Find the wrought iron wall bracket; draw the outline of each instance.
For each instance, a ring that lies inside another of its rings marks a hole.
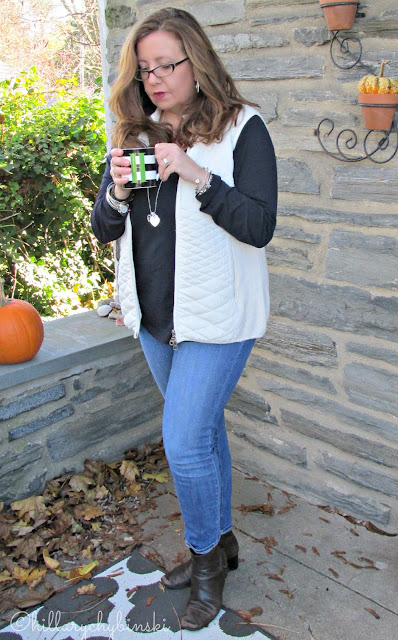
[[[361,61],[362,53],[362,45],[361,41],[358,37],[349,35],[344,37],[339,37],[340,31],[332,31],[333,36],[330,45],[330,56],[335,66],[341,69],[350,69],[357,65]],[[340,65],[335,56],[337,50],[346,62]]]
[[[336,127],[333,120],[329,118],[324,118],[318,125],[315,133],[321,146],[326,153],[335,159],[346,162],[358,162],[368,159],[377,164],[384,164],[394,158],[398,150],[398,130],[394,121],[389,131],[369,130],[362,141],[363,151],[358,155],[352,155],[349,151],[355,151],[358,144],[358,138],[357,134],[354,130],[347,128],[343,129],[336,134],[335,144],[335,148],[334,152],[325,146],[324,140],[330,137]]]
[[[357,36],[349,35],[342,37],[339,36],[342,30],[331,30],[332,36],[330,44],[330,56],[335,66],[341,69],[350,69],[357,65],[361,61],[362,53],[362,45],[361,41]],[[357,2],[348,3],[340,2],[326,2],[321,4],[321,8],[332,6],[337,6],[342,5],[347,6],[347,4],[357,4],[357,6],[355,18],[365,17],[365,13],[359,11],[359,3]],[[345,61],[342,65],[337,61],[337,53],[341,55]]]

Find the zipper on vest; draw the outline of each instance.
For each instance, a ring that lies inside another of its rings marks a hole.
[[[175,350],[179,347],[178,346],[176,338],[176,333],[174,329],[173,329],[171,333],[171,337],[169,341],[169,345],[172,346],[173,350]]]

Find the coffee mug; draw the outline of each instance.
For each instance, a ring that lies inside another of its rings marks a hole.
[[[154,153],[154,147],[148,147],[146,148],[141,148],[123,149],[123,156],[130,156],[131,168],[131,174],[128,175],[128,182],[123,186],[126,188],[134,188],[132,189],[151,187],[155,187],[157,184],[158,173],[157,172],[157,165]]]

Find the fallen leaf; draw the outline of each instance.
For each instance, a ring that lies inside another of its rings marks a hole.
[[[44,562],[47,567],[53,571],[55,571],[60,567],[60,563],[58,560],[51,558],[47,549],[43,549],[43,556]]]
[[[139,586],[134,586],[133,588],[127,589],[126,590],[126,594],[127,598],[130,598],[133,594],[134,593],[141,587]]]
[[[85,576],[91,572],[98,564],[98,561],[94,561],[90,563],[79,567],[78,566],[78,571],[81,576]]]
[[[84,579],[91,577],[91,571],[98,565],[98,561],[94,561],[89,564],[74,568],[68,571],[63,571],[58,568],[55,573],[61,577],[64,577],[73,584],[75,584]]]
[[[43,540],[38,534],[34,534],[16,541],[12,541],[5,546],[10,547],[15,547],[14,552],[11,554],[16,558],[20,558],[21,556],[29,560],[37,561],[37,549],[46,546]]]
[[[287,512],[291,509],[297,506],[297,504],[291,501],[288,502],[288,503],[277,511],[278,514],[282,514]]]
[[[245,620],[250,623],[252,618],[252,613],[251,615],[250,611],[237,610],[237,614],[239,615]]]
[[[34,530],[34,526],[33,525],[29,525],[29,526],[23,521],[18,521],[11,526],[11,530],[9,530],[14,536],[18,537],[22,537],[27,535],[33,531]]]
[[[141,477],[145,480],[153,479],[160,483],[166,483],[169,481],[169,477],[167,471],[162,471],[164,472],[154,473],[144,473]]]
[[[152,602],[156,597],[156,595],[153,595],[148,597],[145,603],[145,606],[150,606]]]
[[[5,570],[0,573],[0,583],[11,581],[14,579],[8,570]]]
[[[365,521],[359,520],[351,516],[346,514],[340,510],[336,509],[336,512],[350,522],[356,525],[363,526],[367,529],[379,535],[383,535],[391,537],[397,537],[398,533],[393,533],[387,532],[379,528],[370,521]]]
[[[3,539],[1,540],[6,541],[10,534],[11,530],[11,525],[7,523],[1,522],[0,523],[0,539]]]
[[[365,527],[370,531],[377,534],[392,537],[397,537],[398,533],[390,533],[383,530],[377,527],[377,526],[370,522],[365,522]]]
[[[77,595],[85,595],[94,593],[96,589],[96,585],[93,583],[89,583],[89,584],[79,587],[76,591]]]
[[[142,488],[142,487],[141,483],[137,482],[129,482],[128,486],[126,488],[126,494],[131,496],[135,496]]]
[[[285,582],[285,580],[280,576],[276,574],[271,574],[267,576],[269,579],[281,582]]]
[[[322,517],[319,517],[319,521],[320,520],[326,523],[330,523],[330,520],[327,519]]]
[[[380,615],[374,610],[370,608],[364,608],[364,609],[377,619],[380,619]]]
[[[128,460],[123,460],[120,469],[120,474],[129,482],[134,482],[140,476],[140,472],[136,463]]]
[[[255,512],[259,512],[268,515],[273,515],[274,511],[274,505],[267,503],[262,503],[264,504],[244,505],[243,504],[235,509],[241,511],[243,515],[247,515],[248,513]]]
[[[104,515],[104,511],[102,507],[99,505],[87,505],[87,506],[82,512],[83,518],[88,521],[93,519]]]
[[[293,593],[286,589],[280,589],[279,591],[288,597],[288,599],[293,599],[294,597]]]
[[[253,617],[261,615],[263,613],[263,609],[259,606],[251,607],[249,611]]]
[[[355,530],[352,528],[350,528],[350,533],[354,535],[355,536],[359,537],[359,535],[356,530]]]
[[[95,489],[95,498],[98,500],[100,500],[104,498],[109,495],[109,491],[108,490],[104,485],[100,486],[97,485]]]
[[[140,554],[144,557],[150,560],[159,566],[163,568],[165,568],[164,562],[162,557],[161,556],[157,551],[154,551],[150,553]]]
[[[85,493],[90,485],[94,484],[93,479],[81,474],[77,474],[72,476],[69,481],[69,484],[72,489],[77,492],[82,491]]]
[[[316,547],[314,546],[313,545],[312,550],[314,553],[315,554],[319,556],[320,556],[320,554]]]
[[[21,584],[27,584],[31,589],[40,584],[46,575],[47,569],[39,569],[25,570],[17,566],[13,573],[13,578]]]
[[[178,511],[166,516],[165,517],[166,520],[171,521],[179,519],[181,515],[181,513],[182,512]]]
[[[308,552],[306,551],[308,550],[304,547],[300,545],[296,544],[295,547],[297,549],[303,552],[304,553]]]
[[[255,543],[260,543],[265,544],[269,546],[276,546],[279,544],[273,536],[267,536],[263,538],[258,538],[252,539],[252,542]]]
[[[116,569],[110,573],[105,576],[111,578],[119,576],[124,574],[124,569],[119,569],[121,568],[117,569]]]
[[[12,502],[10,506],[13,511],[18,511],[19,518],[22,518],[26,514],[33,518],[36,514],[41,512],[45,512],[46,508],[43,496],[32,496],[25,499]]]
[[[327,570],[330,571],[337,579],[339,576],[339,575],[334,569],[330,568]]]

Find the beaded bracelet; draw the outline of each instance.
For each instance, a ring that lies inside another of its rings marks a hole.
[[[211,171],[210,171],[206,167],[207,175],[207,176],[204,183],[200,189],[196,187],[195,191],[195,195],[198,196],[203,195],[210,188],[212,180],[213,175]]]

